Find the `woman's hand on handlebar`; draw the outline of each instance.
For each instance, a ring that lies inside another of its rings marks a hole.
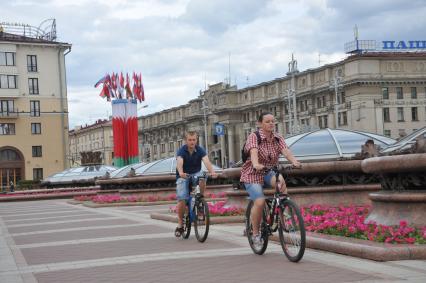
[[[179,173],[179,177],[185,179],[189,178],[188,177],[188,174],[183,172],[181,173]]]
[[[298,168],[298,169],[302,168],[302,164],[298,161],[296,160],[292,163],[292,167],[294,168]]]

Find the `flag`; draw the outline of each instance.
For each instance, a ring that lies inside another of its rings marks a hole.
[[[139,77],[140,90],[141,100],[144,101],[145,101],[145,97],[143,84],[142,81],[142,76],[140,72]]]
[[[140,90],[138,82],[138,78],[136,74],[135,73],[134,71],[133,74],[133,93],[139,101],[140,103],[141,101]]]
[[[132,92],[130,88],[129,76],[127,72],[126,75],[126,83],[125,87],[126,93],[126,98],[130,99],[133,98]]]
[[[123,96],[124,80],[122,72],[121,71],[120,75],[117,75],[116,80],[117,88],[120,100]]]
[[[117,85],[116,74],[113,72],[111,76],[111,86],[114,91],[115,92],[117,88]]]
[[[105,76],[102,77],[99,81],[95,83],[94,87],[96,88],[102,83],[104,83],[107,78],[106,74]]]
[[[107,83],[104,83],[103,87],[103,91],[106,96],[108,101],[110,101],[110,94],[109,90],[108,85]]]

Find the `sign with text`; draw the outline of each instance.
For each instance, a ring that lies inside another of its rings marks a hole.
[[[217,123],[215,125],[215,135],[219,136],[223,136],[225,133],[225,126],[223,124]]]

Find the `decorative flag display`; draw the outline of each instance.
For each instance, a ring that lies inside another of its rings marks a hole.
[[[114,165],[120,167],[139,162],[138,155],[138,135],[137,112],[137,102],[145,101],[145,97],[141,74],[137,75],[134,71],[131,77],[127,73],[125,77],[122,72],[118,73],[107,74],[103,77],[95,84],[95,88],[102,84],[100,96],[112,102],[112,119],[114,150]]]

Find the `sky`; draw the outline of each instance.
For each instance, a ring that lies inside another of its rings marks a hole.
[[[72,51],[66,57],[67,85],[70,129],[78,125],[90,124],[99,119],[104,119],[111,115],[111,104],[99,96],[100,88],[95,89],[94,84],[105,74],[119,71],[131,73],[135,71],[142,73],[146,97],[146,101],[139,106],[138,115],[144,115],[185,104],[196,96],[209,85],[225,81],[230,77],[232,85],[242,88],[284,76],[288,70],[288,63],[293,52],[300,71],[341,60],[346,57],[343,46],[354,38],[353,26],[357,25],[360,39],[387,40],[425,40],[426,12],[426,0],[354,0],[348,1],[330,0],[133,0],[1,0],[0,22],[17,22],[37,26],[46,19],[56,18],[58,41],[72,43]]]

